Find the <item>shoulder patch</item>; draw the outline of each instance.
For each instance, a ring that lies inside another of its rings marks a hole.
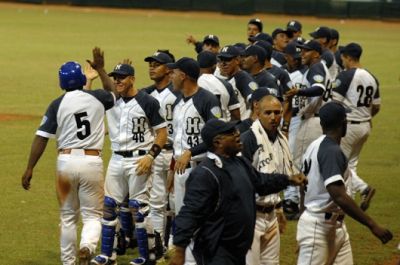
[[[258,89],[258,84],[255,82],[253,81],[248,84],[248,85],[253,91],[257,89]]]
[[[42,120],[41,121],[40,126],[41,126],[47,122],[48,118],[47,116],[43,116]]]
[[[321,75],[314,75],[313,78],[314,81],[320,83],[322,83],[324,81],[324,77]]]
[[[220,107],[216,106],[212,108],[211,108],[210,112],[217,118],[221,118],[221,111]]]

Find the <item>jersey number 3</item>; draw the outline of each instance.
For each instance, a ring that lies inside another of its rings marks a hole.
[[[87,112],[80,112],[82,113],[78,113],[74,114],[77,126],[78,132],[77,130],[77,135],[78,139],[82,140],[86,138],[91,134],[90,124],[91,123],[87,120],[83,118],[88,117]]]

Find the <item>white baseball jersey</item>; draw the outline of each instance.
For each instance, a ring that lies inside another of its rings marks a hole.
[[[157,99],[160,105],[162,115],[165,119],[167,124],[168,132],[168,140],[172,142],[173,128],[173,121],[172,123],[173,114],[172,112],[173,106],[177,98],[177,93],[173,92],[172,84],[170,83],[168,86],[160,90],[155,87],[157,86],[153,85],[146,88],[145,87],[145,91],[156,99]]]
[[[346,106],[351,109],[351,112],[347,114],[347,119],[350,121],[355,121],[362,122],[369,121],[372,117],[371,113],[372,109],[372,105],[379,105],[381,102],[379,91],[379,84],[376,78],[370,73],[367,70],[359,68],[354,68],[340,72],[333,86],[332,98],[343,103]]]
[[[308,179],[308,183],[305,189],[305,196],[304,205],[308,211],[316,213],[327,212],[339,212],[340,210],[338,206],[333,201],[326,188],[328,185],[338,181],[345,183],[348,177],[347,164],[347,159],[338,144],[332,139],[323,134],[317,140],[313,141],[307,149],[303,157],[302,170]]]
[[[229,82],[232,86],[239,102],[240,106],[240,111],[241,119],[243,120],[249,117],[250,113],[250,112],[247,108],[247,103],[250,97],[254,90],[258,89],[258,85],[255,81],[251,75],[246,72],[241,70],[232,77],[229,80]]]
[[[66,93],[55,100],[50,104],[43,118],[40,126],[36,133],[37,135],[48,138],[57,138],[57,143],[58,149],[94,149],[101,150],[104,142],[104,112],[114,106],[115,98],[112,93],[104,90],[95,90],[91,91],[85,90],[75,90]]]
[[[107,117],[112,151],[119,151],[144,150],[149,150],[154,140],[154,130],[161,128],[166,127],[166,123],[160,111],[160,105],[158,101],[144,91],[139,91],[136,96],[129,98],[119,98],[113,108],[107,111]]]
[[[229,121],[231,116],[229,111],[240,108],[240,104],[239,103],[236,95],[231,84],[224,80],[220,79],[212,74],[202,74],[198,79],[197,83],[201,87],[209,91],[215,95],[219,100],[222,114],[221,119],[225,121]]]
[[[202,143],[202,139],[200,135],[201,130],[206,122],[210,119],[215,118],[221,118],[221,112],[218,99],[210,92],[200,87],[195,94],[185,99],[181,94],[176,101],[173,110],[173,129],[174,127],[173,142],[174,156],[178,157],[183,154],[184,151]],[[196,156],[191,159],[196,160]]]
[[[321,62],[317,62],[310,66],[310,67],[304,74],[303,79],[301,83],[302,89],[310,88],[311,87],[316,86],[320,87],[324,90],[324,94],[320,97],[302,97],[300,100],[305,102],[304,107],[300,108],[301,113],[317,114],[323,102],[324,101],[328,101],[330,94],[330,78],[328,70],[325,64]]]
[[[291,72],[288,71],[289,76],[292,82],[292,86],[294,86],[299,89],[303,88],[302,87],[302,83],[307,67],[302,65],[301,68],[295,70]],[[300,108],[304,108],[306,103],[305,102],[305,97],[301,97],[297,95],[295,95],[292,100],[293,117],[297,115]]]

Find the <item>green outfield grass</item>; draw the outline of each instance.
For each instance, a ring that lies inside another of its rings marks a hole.
[[[76,8],[57,6],[0,4],[0,118],[1,137],[0,168],[1,191],[0,204],[0,264],[17,265],[50,265],[59,264],[58,207],[54,185],[56,150],[55,144],[52,140],[35,170],[31,189],[28,193],[20,186],[20,178],[25,168],[32,139],[49,102],[63,93],[58,86],[58,68],[64,62],[72,59],[82,63],[91,58],[91,48],[98,46],[105,50],[106,70],[111,70],[114,65],[127,57],[133,60],[136,71],[137,86],[142,87],[151,83],[147,73],[147,64],[142,60],[157,49],[170,49],[178,58],[182,56],[195,56],[194,49],[185,43],[185,37],[190,33],[200,39],[205,35],[211,33],[219,36],[222,44],[245,42],[246,24],[250,17],[225,16],[213,13],[167,12],[148,10],[141,11],[110,9]],[[378,190],[368,212],[381,224],[390,228],[395,236],[392,242],[384,246],[369,233],[368,229],[347,218],[347,222],[353,248],[355,264],[361,265],[384,264],[395,264],[388,262],[400,258],[400,251],[395,249],[400,241],[400,178],[400,127],[399,122],[400,108],[399,80],[400,72],[400,24],[376,21],[358,21],[298,17],[303,23],[305,33],[311,32],[316,26],[325,25],[338,29],[341,34],[341,44],[356,40],[364,46],[363,65],[376,75],[381,85],[382,110],[374,120],[372,133],[362,153],[359,168],[360,175]],[[295,264],[295,238],[296,222],[290,222],[287,232],[282,236],[281,260],[283,265]],[[276,26],[284,27],[291,17],[258,14],[265,23],[266,32],[271,32]],[[109,140],[105,144],[105,166],[109,157]],[[128,257],[121,257],[119,264],[128,264]],[[100,86],[100,82],[96,81],[94,86]]]

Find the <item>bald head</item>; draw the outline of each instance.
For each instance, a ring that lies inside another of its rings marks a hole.
[[[282,115],[282,106],[280,101],[274,96],[269,95],[262,98],[258,103],[258,118],[269,136],[276,135],[279,126],[281,121]]]
[[[265,96],[258,101],[258,103],[260,111],[263,109],[265,109],[267,105],[277,105],[282,106],[281,103],[278,98],[272,95],[268,95],[266,96]]]

